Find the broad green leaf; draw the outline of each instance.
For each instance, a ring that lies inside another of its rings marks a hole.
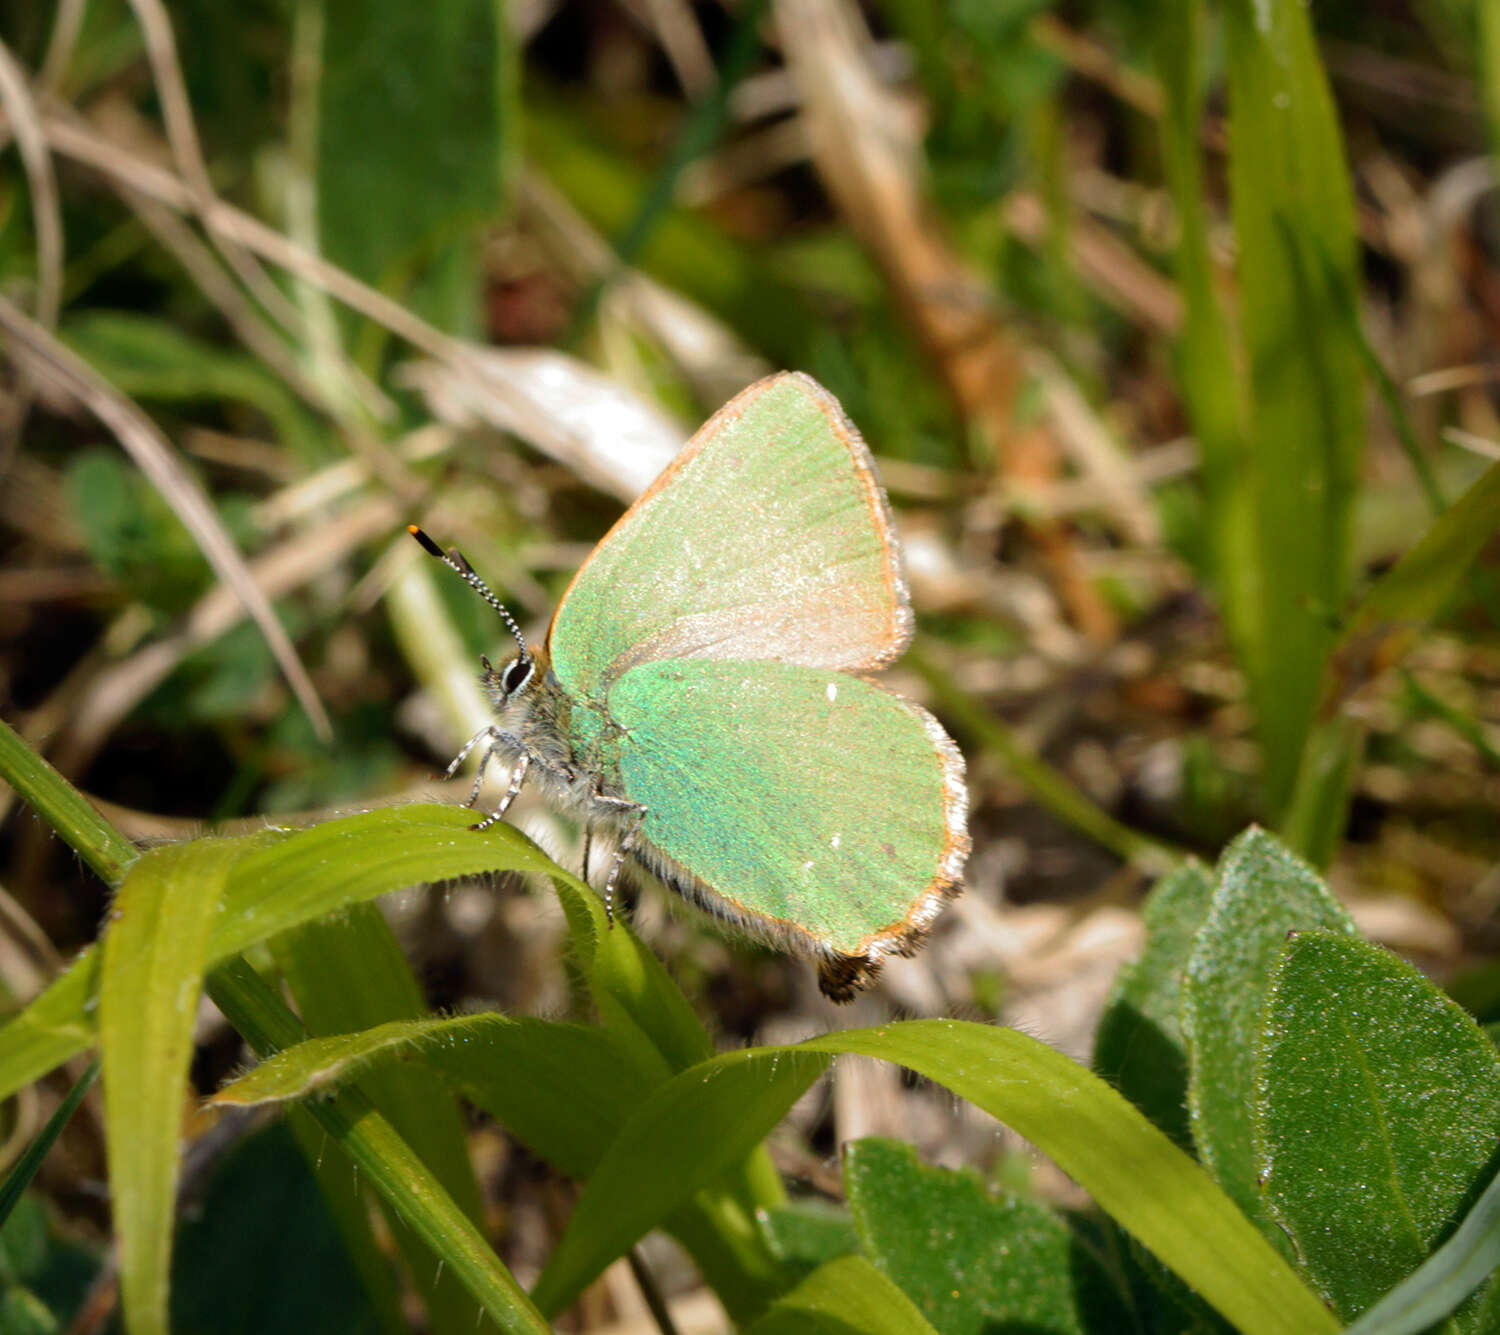
[[[1191,1150],[1192,1140],[1187,1111],[1188,1061],[1180,1024],[1182,981],[1197,932],[1207,912],[1214,885],[1209,874],[1200,864],[1190,862],[1161,880],[1144,902],[1143,916],[1148,938],[1140,961],[1121,969],[1097,1032],[1092,1066],[1182,1147]]]
[[[372,904],[357,904],[334,917],[311,923],[273,939],[272,950],[304,1021],[314,1033],[349,1033],[397,1018],[415,1019],[427,1015],[425,1000],[408,963],[383,915]],[[482,1220],[482,1200],[469,1157],[463,1117],[455,1098],[432,1072],[408,1066],[388,1066],[361,1079],[361,1089],[473,1220]],[[452,1275],[446,1275],[416,1238],[392,1219],[392,1230],[426,1306],[429,1324],[438,1334],[472,1335],[476,1317],[473,1301]]]
[[[750,1335],[938,1335],[909,1298],[863,1257],[847,1256],[825,1263],[777,1302],[770,1313],[750,1328]]]
[[[362,1175],[457,1276],[502,1331],[540,1335],[550,1329],[485,1238],[389,1124],[356,1089],[308,1102],[307,1108],[358,1167]],[[305,1039],[305,1030],[279,997],[241,957],[217,966],[208,977],[208,986],[215,1003],[256,1052],[265,1056]]]
[[[371,811],[293,833],[271,830],[256,835],[249,851],[231,873],[210,932],[207,963],[216,963],[282,932],[342,908],[426,881],[512,870],[568,877],[517,830],[502,824],[481,832],[471,831],[472,814],[465,808],[432,804]],[[94,1034],[91,1009],[98,960],[92,948],[0,1032],[0,1098],[15,1092],[90,1045]]]
[[[1286,950],[1271,992],[1257,1086],[1257,1136],[1267,1201],[1296,1247],[1304,1267],[1343,1319],[1353,1319],[1418,1267],[1437,1243],[1458,1225],[1492,1174],[1500,1130],[1500,1057],[1468,1015],[1405,962],[1376,946],[1341,935],[1314,931],[1298,935]],[[1472,1311],[1459,1311],[1456,1328],[1476,1332]]]
[[[1415,1272],[1390,1292],[1348,1329],[1347,1335],[1415,1335],[1451,1313],[1477,1286],[1500,1270],[1500,1177],[1494,1178],[1456,1232]],[[1490,1283],[1476,1326],[1481,1332],[1494,1330],[1500,1315],[1500,1284]]]
[[[322,250],[332,261],[375,286],[403,293],[408,303],[451,333],[472,333],[478,311],[477,229],[498,219],[515,162],[510,37],[502,7],[489,0],[457,0],[437,6],[414,6],[399,0],[327,0],[321,5],[322,41],[316,119],[317,214]],[[412,279],[430,265],[439,265],[433,280],[413,290]],[[440,272],[446,254],[453,271]]]
[[[1204,1172],[1107,1084],[1055,1050],[1012,1030],[959,1021],[932,1020],[839,1032],[794,1045],[725,1053],[680,1074],[649,1097],[605,1152],[534,1292],[539,1307],[555,1311],[567,1305],[603,1268],[769,1130],[838,1053],[856,1053],[896,1062],[940,1084],[1005,1122],[1052,1157],[1109,1214],[1242,1330],[1252,1335],[1274,1331],[1312,1335],[1335,1329],[1331,1316]]]
[[[869,1137],[844,1147],[844,1176],[852,1215],[867,1257],[909,1297],[942,1335],[983,1335],[995,1329],[1039,1329],[1058,1335],[1129,1327],[1130,1320],[1120,1295],[1085,1242],[1049,1207],[1013,1196],[993,1196],[976,1174],[922,1165],[910,1145]]]
[[[102,1055],[106,1142],[125,1322],[132,1335],[147,1335],[168,1330],[170,1253],[175,1215],[182,1117],[200,986],[206,961],[209,926],[233,863],[254,846],[254,839],[200,841],[150,850],[135,864],[118,891],[103,940],[99,987],[99,1040]]]
[[[1222,856],[1211,906],[1194,943],[1183,984],[1182,1026],[1189,1053],[1189,1105],[1193,1138],[1200,1158],[1235,1202],[1275,1240],[1281,1235],[1267,1220],[1253,1138],[1254,1068],[1265,1003],[1289,931],[1325,928],[1354,932],[1353,923],[1313,870],[1263,831],[1251,830],[1234,842]]]
[[[1268,805],[1279,819],[1291,797],[1302,749],[1313,722],[1326,657],[1333,644],[1330,620],[1343,605],[1347,578],[1350,516],[1364,434],[1361,355],[1346,314],[1358,285],[1357,236],[1351,186],[1335,113],[1306,7],[1298,0],[1231,0],[1224,8],[1230,113],[1230,178],[1238,254],[1239,297],[1250,390],[1249,484],[1255,510],[1252,571],[1259,602],[1256,636],[1245,663],[1264,753]]]
[[[275,1123],[235,1144],[217,1165],[198,1204],[179,1229],[173,1269],[173,1329],[181,1332],[212,1331],[217,1335],[264,1335],[268,1332],[317,1332],[321,1335],[373,1335],[380,1329],[306,1164],[286,1128]]]

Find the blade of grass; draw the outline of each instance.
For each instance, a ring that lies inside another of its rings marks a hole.
[[[1164,0],[1155,26],[1156,63],[1165,96],[1162,130],[1165,176],[1180,228],[1175,268],[1184,303],[1183,333],[1176,349],[1178,375],[1202,459],[1207,538],[1211,546],[1212,573],[1229,636],[1242,663],[1260,657],[1262,636],[1254,545],[1254,512],[1249,480],[1250,461],[1245,431],[1242,378],[1235,362],[1231,331],[1216,292],[1201,151],[1203,103],[1202,8],[1198,0]]]
[[[385,1200],[454,1273],[502,1331],[546,1335],[551,1329],[475,1226],[383,1117],[356,1091],[309,1103],[309,1110],[342,1147]],[[247,963],[235,958],[216,967],[207,982],[211,997],[255,1051],[263,1057],[298,1042],[306,1036],[296,1018]]]
[[[1474,6],[1478,31],[1478,65],[1480,77],[1480,90],[1494,152],[1500,160],[1500,10],[1493,4],[1479,3]]]
[[[1458,735],[1470,744],[1490,767],[1500,771],[1500,752],[1489,739],[1479,721],[1472,715],[1458,708],[1427,689],[1405,669],[1399,669],[1399,674],[1413,703],[1422,711],[1442,720]]]
[[[905,1292],[863,1256],[845,1256],[823,1264],[775,1304],[768,1315],[752,1327],[748,1335],[937,1335],[934,1329]]]
[[[93,1084],[100,1068],[97,1057],[75,1083],[39,1133],[16,1162],[0,1189],[0,1229],[4,1225],[18,1201],[35,1176],[51,1148]]]
[[[471,832],[472,814],[459,807],[433,805],[393,808],[354,816],[293,834],[269,829],[249,838],[250,850],[230,874],[222,906],[211,926],[207,962],[214,963],[282,932],[347,906],[426,881],[505,870],[550,873],[568,877],[519,832],[502,824],[482,833]],[[91,948],[22,1012],[0,1030],[0,1098],[9,1095],[89,1046],[95,1035],[92,1001],[98,973],[98,951]],[[285,843],[284,856],[266,859],[265,855]]]
[[[99,986],[99,1041],[102,1058],[106,1145],[125,1325],[132,1335],[156,1335],[168,1331],[170,1254],[174,1229],[182,1118],[197,1006],[211,922],[232,864],[247,851],[240,840],[204,841],[150,850],[140,858],[118,890],[103,941]]]
[[[1267,805],[1277,820],[1285,815],[1318,702],[1324,665],[1334,637],[1329,620],[1342,604],[1347,576],[1350,518],[1364,429],[1360,355],[1345,313],[1357,284],[1353,199],[1337,121],[1306,9],[1296,0],[1234,0],[1225,10],[1230,102],[1230,170],[1234,220],[1239,246],[1239,288],[1252,403],[1250,483],[1255,509],[1253,562],[1259,588],[1261,641],[1245,662],[1263,750]]]
[[[607,1150],[533,1293],[542,1310],[558,1311],[607,1265],[726,1164],[763,1136],[840,1052],[893,1061],[939,1083],[1003,1121],[1042,1149],[1093,1195],[1100,1206],[1247,1335],[1316,1335],[1337,1330],[1333,1317],[1198,1165],[1101,1079],[1044,1044],[1013,1030],[959,1021],[913,1021],[822,1036],[797,1045],[725,1053],[680,1074],[649,1097]]]
[[[118,886],[140,853],[96,811],[86,798],[40,755],[30,749],[14,730],[0,719],[0,775],[16,792],[110,887]]]
[[[426,1005],[412,970],[382,913],[372,904],[352,905],[334,918],[312,923],[274,938],[270,946],[304,1021],[314,1033],[345,1033],[364,1030],[390,1020],[425,1017]],[[365,1094],[472,1220],[482,1219],[482,1201],[468,1153],[463,1116],[455,1098],[433,1073],[404,1065],[387,1068],[360,1081]],[[475,1315],[472,1301],[414,1236],[391,1217],[392,1232],[426,1308],[429,1325],[440,1335],[472,1335]]]

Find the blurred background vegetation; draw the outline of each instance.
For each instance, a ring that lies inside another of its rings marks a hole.
[[[889,679],[942,715],[969,757],[974,848],[968,888],[921,959],[893,966],[866,1010],[1004,1016],[1078,1052],[1115,966],[1140,946],[1137,903],[1150,874],[1181,850],[1212,859],[1230,835],[1259,820],[1327,870],[1368,933],[1418,960],[1484,1020],[1500,1018],[1496,808],[1500,795],[1500,587],[1486,542],[1500,512],[1500,244],[1493,150],[1500,130],[1500,8],[1483,0],[979,2],[811,0],[456,0],[425,6],[366,0],[65,0],[7,6],[0,18],[0,470],[0,713],[130,835],[148,841],[444,793],[427,780],[484,719],[475,662],[504,641],[486,609],[422,559],[401,528],[413,519],[461,548],[535,633],[595,540],[701,420],[751,379],[782,366],[808,371],[836,393],[874,448],[900,517],[918,614],[918,646]],[[556,1009],[567,999],[556,907],[513,886],[416,891],[387,908],[434,1004]],[[831,1022],[802,966],[724,940],[644,893],[635,917],[726,1036],[774,1038]],[[98,928],[106,893],[8,797],[1,855],[4,985],[19,1001]],[[857,1072],[866,1085],[803,1116],[809,1145],[887,1129],[961,1156],[994,1152],[990,1126],[962,1133],[891,1073]],[[496,1138],[489,1180],[509,1209],[548,1214],[535,1166]],[[576,833],[530,801],[516,820],[566,862]],[[239,1059],[235,1035],[204,1021],[203,1087]],[[87,1217],[88,1147],[58,1191]]]

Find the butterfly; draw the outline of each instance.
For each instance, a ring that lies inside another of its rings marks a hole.
[[[498,669],[483,657],[481,679],[497,717],[462,749],[448,773],[481,746],[480,776],[496,756],[514,765],[506,796],[477,829],[501,819],[531,777],[554,805],[584,822],[584,877],[592,832],[611,832],[616,843],[603,894],[610,914],[621,865],[628,856],[681,896],[751,936],[814,959],[823,993],[845,1002],[870,982],[886,957],[914,954],[947,899],[957,894],[969,849],[964,761],[933,716],[861,675],[891,664],[910,643],[913,618],[897,536],[868,448],[833,396],[807,375],[783,372],[753,384],[716,413],[602,539],[563,593],[542,647],[528,645],[512,616],[457,551],[444,552],[416,525],[409,530],[427,550],[458,572],[500,615],[519,650]]]

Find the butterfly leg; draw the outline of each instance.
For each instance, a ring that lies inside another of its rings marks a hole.
[[[582,857],[581,878],[585,884],[589,884],[589,867],[593,828],[593,823],[590,819],[585,822],[582,849]]]
[[[486,727],[471,737],[446,768],[442,776],[445,781],[451,779],[477,744],[484,740],[489,742],[481,758],[474,785],[466,805],[473,806],[478,797],[482,784],[485,771],[490,760],[496,752],[500,734],[494,727]]]
[[[628,828],[623,828],[612,859],[602,896],[609,926],[614,926],[613,897],[625,856],[630,852],[639,833],[647,808],[640,804],[600,793],[595,795],[594,800],[597,804],[620,812],[624,820],[630,821]]]
[[[476,831],[485,829],[501,820],[518,795],[524,783],[531,761],[531,755],[523,750],[517,758],[508,789],[504,797],[495,810],[481,821],[469,828]],[[485,758],[494,753],[493,745]]]

